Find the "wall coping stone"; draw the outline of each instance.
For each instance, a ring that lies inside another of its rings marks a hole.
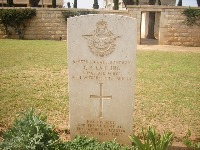
[[[160,10],[165,9],[186,9],[187,8],[200,9],[200,7],[196,7],[184,6],[166,6],[160,5],[162,6],[156,5],[127,5],[127,8],[130,9],[138,8],[151,9],[162,9]]]
[[[36,9],[38,11],[78,11],[76,10],[81,11],[91,11],[98,12],[102,14],[103,13],[128,13],[128,10],[113,10],[97,9],[88,9],[80,8],[82,9],[76,8],[78,9],[74,8],[49,8],[33,7],[3,7],[0,9],[24,9],[29,8]]]

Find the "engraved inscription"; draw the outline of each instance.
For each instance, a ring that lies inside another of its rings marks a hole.
[[[86,123],[79,123],[77,126],[76,130],[77,130],[79,134],[88,135],[106,136],[111,136],[116,137],[121,136],[127,131],[120,125],[116,125],[115,121],[111,121],[95,120],[87,120]]]
[[[90,98],[99,98],[100,100],[100,104],[99,111],[100,109],[99,117],[102,118],[103,118],[103,100],[106,99],[112,99],[112,96],[103,96],[103,86],[102,88],[103,83],[99,83],[100,85],[100,95],[99,96],[97,95],[90,95]]]
[[[107,22],[106,22],[102,20],[98,22],[97,21],[96,28],[91,34],[87,35],[83,35],[88,41],[88,46],[90,50],[94,55],[102,57],[106,56],[112,53],[114,50],[116,46],[116,39],[120,36],[115,36],[112,32],[108,30],[107,26]]]
[[[98,80],[102,81],[109,80],[128,80],[128,81],[132,80],[132,77],[128,69],[125,69],[132,63],[134,62],[130,61],[106,61],[88,60],[72,60],[72,64],[73,63],[75,68],[76,68],[81,71],[72,75],[72,79],[81,80]]]

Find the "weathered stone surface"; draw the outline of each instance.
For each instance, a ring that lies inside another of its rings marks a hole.
[[[127,136],[132,134],[133,120],[134,83],[135,77],[135,63],[137,32],[136,34],[137,27],[137,23],[135,19],[128,17],[113,15],[88,15],[86,16],[76,17],[68,19],[68,56],[69,82],[70,132],[72,139],[77,135],[85,135],[95,137],[102,141],[108,141],[116,139],[119,142],[125,144],[130,144],[130,141]]]

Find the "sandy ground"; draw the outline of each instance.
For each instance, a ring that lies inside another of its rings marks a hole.
[[[188,51],[192,52],[196,52],[200,53],[200,47],[188,47],[180,46],[164,45],[137,45],[137,50],[149,50],[164,51],[177,51],[188,52]]]
[[[150,39],[142,39],[141,41],[141,45],[137,45],[137,50],[152,50],[167,51],[179,51],[188,52],[186,51],[195,52],[199,52],[200,54],[200,47],[189,47],[181,46],[165,45],[158,45],[158,40]]]

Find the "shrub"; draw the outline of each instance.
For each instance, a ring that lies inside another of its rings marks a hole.
[[[34,110],[32,109],[25,112],[21,119],[16,119],[12,127],[6,131],[3,135],[3,140],[0,144],[0,149],[5,150],[63,150],[104,150],[102,149],[109,150],[165,150],[172,144],[173,134],[170,132],[166,132],[161,136],[157,134],[153,128],[149,128],[147,131],[142,130],[143,138],[143,144],[135,135],[129,136],[134,145],[131,147],[122,146],[115,141],[99,143],[96,139],[78,136],[76,136],[74,140],[66,142],[62,142],[59,137],[55,131],[53,131],[52,127],[45,122],[47,118],[39,114],[34,116]],[[198,145],[193,148],[199,148]]]
[[[57,134],[53,131],[51,126],[46,124],[46,117],[41,116],[40,114],[34,116],[34,112],[32,108],[30,111],[25,112],[22,118],[18,120],[15,121],[13,127],[12,127],[6,131],[3,135],[3,141],[0,145],[0,149],[7,150],[18,150],[16,149],[22,150],[26,150],[26,149],[30,150],[49,149],[47,150],[55,149],[59,149],[62,145]]]
[[[196,9],[188,8],[183,11],[183,15],[187,16],[186,17],[185,21],[184,22],[186,25],[191,26],[196,25],[200,26],[200,9]]]
[[[143,140],[143,144],[141,140],[134,135],[129,137],[134,144],[134,146],[136,150],[167,150],[168,148],[172,143],[173,138],[173,134],[170,132],[165,132],[162,136],[157,134],[154,128],[149,127],[147,131],[142,130]]]
[[[119,8],[119,0],[115,0],[113,1],[114,3],[114,7],[113,8],[114,10],[118,10]]]
[[[65,19],[66,22],[67,20],[67,18],[78,16],[83,15],[93,14],[97,14],[99,12],[94,11],[90,11],[86,10],[82,11],[84,10],[80,11],[73,11],[67,10],[69,11],[62,11],[62,14]]]
[[[33,109],[30,110],[25,112],[21,118],[22,119],[16,120],[15,121],[12,127],[6,131],[3,135],[3,141],[0,145],[0,149],[5,150],[59,150],[100,150],[104,149],[121,150],[130,150],[132,149],[128,147],[124,147],[114,141],[101,143],[97,141],[93,138],[89,138],[85,137],[77,136],[74,140],[66,142],[62,142],[59,138],[56,132],[54,132],[51,126],[46,124],[46,117],[42,116],[40,115],[42,114],[34,115]]]
[[[72,141],[66,142],[65,145],[65,149],[74,150],[84,150],[82,149],[87,150],[131,150],[131,148],[129,147],[123,147],[123,146],[119,144],[114,141],[109,142],[105,142],[101,143],[97,141],[93,138],[82,137],[80,136],[76,136],[74,140]]]
[[[23,39],[25,34],[25,29],[27,20],[29,20],[33,17],[36,16],[36,10],[34,9],[1,9],[0,12],[0,23],[4,26],[7,36],[9,32],[8,27],[14,28],[18,35],[20,39]]]

